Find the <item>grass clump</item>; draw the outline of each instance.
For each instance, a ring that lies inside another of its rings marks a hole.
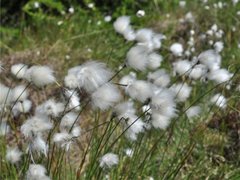
[[[54,4],[47,8],[57,9],[58,13],[51,11],[46,12],[39,9],[37,16],[29,8],[32,2],[25,4],[23,9],[25,17],[17,28],[1,27],[1,89],[0,94],[1,116],[0,131],[1,179],[143,179],[238,179],[240,171],[239,167],[239,130],[240,108],[238,100],[240,95],[239,72],[239,43],[237,39],[239,35],[238,3],[201,2],[183,1],[152,1],[143,6],[139,3],[133,4],[128,0],[112,14],[110,22],[104,20],[104,11],[109,10],[105,6],[85,9],[73,4],[74,11],[66,11],[65,6]],[[145,10],[145,16],[137,17],[133,9],[128,12],[129,5]],[[60,15],[63,9],[65,14]]]

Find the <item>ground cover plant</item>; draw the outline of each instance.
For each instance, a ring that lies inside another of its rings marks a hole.
[[[229,1],[160,1],[90,1],[68,2],[62,1],[40,0],[20,3],[20,7],[15,12],[2,4],[1,23],[0,112],[0,158],[0,179],[162,179],[240,179],[240,58],[240,4],[237,0]],[[15,13],[14,18],[9,18],[9,12]]]

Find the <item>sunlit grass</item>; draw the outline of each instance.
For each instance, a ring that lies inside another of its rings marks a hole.
[[[180,110],[167,131],[155,130],[140,134],[136,142],[131,142],[121,136],[122,130],[110,111],[102,114],[98,111],[90,112],[86,111],[80,124],[87,129],[82,138],[80,139],[76,148],[68,152],[56,148],[51,153],[47,160],[42,157],[36,162],[47,164],[46,168],[52,179],[74,179],[78,178],[93,179],[107,179],[106,174],[112,179],[147,179],[151,177],[158,179],[238,179],[240,174],[239,163],[239,158],[232,161],[226,160],[224,149],[231,143],[228,131],[221,131],[217,128],[209,128],[208,124],[217,116],[221,119],[231,112],[239,112],[239,91],[235,90],[229,92],[223,85],[216,86],[212,83],[204,84],[197,82],[189,99],[186,103],[178,104]],[[32,64],[50,65],[55,71],[57,76],[61,80],[69,68],[80,64],[90,59],[105,61],[115,72],[125,63],[126,53],[133,44],[132,42],[125,42],[123,38],[114,31],[111,23],[103,22],[103,16],[98,12],[88,13],[76,10],[75,14],[64,17],[53,17],[34,24],[27,24],[23,21],[21,28],[11,31],[2,29],[1,47],[1,61],[8,68],[13,64],[21,62]],[[132,22],[135,28],[148,27],[167,36],[160,51],[164,58],[163,67],[170,71],[171,62],[174,58],[169,56],[169,47],[173,42],[180,41],[186,44],[186,40],[182,37],[192,28],[197,32],[206,32],[215,22],[224,32],[224,50],[222,54],[223,66],[229,69],[235,75],[232,79],[233,84],[239,84],[239,72],[240,64],[238,42],[240,23],[236,15],[239,5],[226,7],[225,9],[218,9],[206,10],[202,4],[199,9],[199,3],[188,1],[185,8],[179,8],[177,0],[169,3],[165,1],[155,1],[145,8],[146,17],[138,18],[132,13]],[[29,163],[30,156],[24,156],[24,166],[19,169],[4,160],[7,145],[11,140],[1,136],[0,141],[2,145],[0,149],[1,163],[1,169],[0,178],[7,179],[16,179],[23,177]],[[110,151],[118,153],[120,160],[119,165],[107,172],[99,167],[99,157]],[[209,97],[220,91],[229,98],[228,106],[225,111],[208,104]],[[199,104],[203,108],[199,117],[189,120],[184,112],[190,107]],[[179,24],[179,18],[184,18],[185,14],[191,11],[196,19],[194,24],[185,27]],[[211,45],[199,43],[199,48],[195,51],[196,56],[204,50],[210,49]],[[112,81],[118,82],[119,78],[132,69],[126,68]],[[131,158],[125,155],[125,150],[130,147],[134,152]],[[174,82],[189,81],[182,77],[174,78]],[[58,88],[56,84],[48,88],[49,92]],[[139,77],[146,79],[146,73],[140,73]],[[8,82],[8,77],[1,77],[1,81]],[[19,132],[15,131],[15,136],[19,138]],[[59,20],[64,23],[58,25]],[[47,100],[44,94],[42,99]],[[231,31],[234,26],[236,31]],[[54,144],[49,144],[52,149]]]

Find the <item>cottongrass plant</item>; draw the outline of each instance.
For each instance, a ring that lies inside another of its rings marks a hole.
[[[183,165],[184,161],[189,157],[195,146],[196,142],[190,141],[181,147],[182,138],[188,138],[181,135],[187,130],[186,125],[195,122],[206,108],[208,113],[214,108],[226,109],[228,105],[227,85],[232,88],[234,73],[221,67],[222,57],[220,53],[225,49],[221,41],[216,41],[212,49],[190,55],[187,49],[180,42],[174,42],[168,49],[168,57],[172,57],[174,61],[169,61],[166,57],[161,55],[161,48],[166,36],[147,28],[135,30],[131,25],[130,17],[123,16],[118,18],[113,25],[117,33],[121,35],[128,41],[136,42],[126,53],[126,60],[119,71],[115,73],[107,67],[105,63],[95,60],[91,60],[80,65],[70,68],[62,81],[58,81],[53,70],[49,66],[18,64],[12,65],[10,70],[15,79],[20,79],[23,84],[9,87],[3,83],[0,84],[0,102],[1,114],[0,135],[3,136],[2,141],[6,147],[1,166],[9,171],[1,177],[21,178],[30,180],[55,179],[117,179],[121,178],[134,179],[142,176],[144,171],[149,173],[148,166],[152,167],[154,162],[158,168],[158,174],[165,178],[174,178]],[[60,93],[56,96],[47,95],[41,103],[33,99],[31,92],[38,91],[44,94],[45,86],[56,86]],[[200,85],[212,88],[204,91],[199,97],[193,98]],[[168,152],[168,146],[176,143],[176,152]],[[187,14],[185,21],[192,22],[192,14]],[[208,34],[217,33],[217,29],[214,25]],[[168,69],[160,66],[165,62],[172,66]],[[14,143],[8,141],[10,137],[15,138]],[[182,137],[176,141],[177,135]],[[195,43],[189,43],[192,48]],[[128,74],[124,73],[127,68]],[[10,168],[14,169],[13,174]],[[152,175],[147,175],[153,179]]]

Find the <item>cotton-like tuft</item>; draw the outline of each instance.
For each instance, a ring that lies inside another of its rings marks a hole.
[[[190,119],[198,116],[201,112],[201,108],[198,106],[193,106],[189,108],[186,112],[187,117]]]
[[[121,97],[120,91],[119,91],[117,87],[112,84],[108,83],[105,84],[97,89],[91,96],[92,103],[93,107],[98,108],[102,110],[106,110],[111,107],[115,104],[120,101]]]
[[[68,112],[70,113],[67,113],[62,117],[60,125],[60,128],[64,129],[65,128],[71,128],[73,124],[77,119],[78,118],[78,114],[77,114],[73,112]]]
[[[215,51],[219,53],[220,52],[223,50],[224,46],[223,42],[219,41],[217,41],[214,45],[214,49],[217,50]]]
[[[157,86],[164,87],[168,86],[170,82],[170,78],[169,73],[168,75],[164,69],[160,69],[156,71],[151,73],[152,72],[148,73],[148,77],[147,75],[149,81],[153,83],[153,84]]]
[[[63,103],[59,102],[56,102],[54,99],[50,99],[38,106],[37,107],[35,111],[36,114],[45,115],[56,117],[57,117],[61,114],[60,113],[64,111],[64,107],[65,107]]]
[[[53,137],[53,141],[57,143],[63,143],[63,142],[71,140],[72,136],[68,133],[66,132],[62,132],[60,133],[55,133]]]
[[[136,73],[134,72],[130,72],[129,74],[122,77],[119,82],[120,84],[128,86],[129,85],[135,81],[136,79]],[[120,86],[124,88],[126,86]]]
[[[28,89],[27,91],[26,86],[22,85],[19,85],[12,89],[12,100],[13,102],[18,101],[23,101],[27,99],[28,95]]]
[[[21,157],[23,153],[16,147],[12,148],[7,148],[6,156],[6,160],[13,164],[14,164],[20,161],[21,159]]]
[[[159,68],[163,59],[164,58],[160,55],[156,53],[152,53],[148,55],[148,68],[153,70]]]
[[[2,121],[0,124],[0,136],[4,136],[8,133],[10,132],[10,127],[6,122]]]
[[[31,110],[32,104],[33,103],[29,100],[27,99],[21,102],[18,102],[13,106],[12,111],[14,115],[14,116],[18,116],[19,113],[27,113]]]
[[[228,72],[226,69],[219,69],[211,71],[210,72],[208,75],[208,79],[214,81],[218,84],[229,81],[233,76],[233,74]]]
[[[190,95],[191,93],[192,87],[189,86],[185,83],[180,83],[178,84],[173,84],[170,89],[174,92],[176,96],[178,101],[181,102],[185,102]]]
[[[142,71],[145,70],[148,64],[148,58],[147,49],[143,46],[138,45],[133,47],[128,51],[127,56],[127,65],[133,68],[133,69]]]
[[[170,90],[166,89],[163,89],[158,92],[159,93],[154,94],[151,100],[150,106],[152,110],[152,112],[155,112],[156,114],[160,114],[164,116],[169,117],[169,119],[170,119],[176,116],[176,102],[174,100],[174,95]]]
[[[194,66],[190,71],[188,75],[189,75],[189,77],[195,80],[200,79],[202,77],[204,77],[207,72],[207,69],[205,65],[202,64],[198,64]]]
[[[129,96],[133,99],[135,99],[141,102],[144,102],[145,101],[152,96],[153,91],[152,90],[152,86],[149,82],[141,80],[137,80],[135,81],[127,87],[126,91]]]
[[[80,111],[80,98],[78,94],[75,90],[70,90],[66,89],[64,92],[65,95],[67,99],[68,103],[68,105],[69,109],[78,111],[79,109]]]
[[[182,56],[183,50],[183,46],[179,43],[175,43],[170,46],[170,51],[174,54],[172,55],[178,56]]]
[[[185,75],[189,73],[190,73],[191,69],[192,69],[192,65],[190,61],[186,60],[179,60],[181,61],[174,62],[173,65],[174,72],[179,73],[177,74],[182,75],[186,74]]]
[[[75,126],[75,128],[74,126],[71,132],[72,136],[75,137],[79,137],[81,133],[81,128],[79,126]]]
[[[185,16],[185,21],[187,22],[194,23],[195,19],[192,13],[193,12],[188,12]]]
[[[47,66],[32,66],[27,70],[25,74],[25,78],[30,82],[34,83],[35,85],[40,87],[46,85],[51,84],[55,82],[55,78],[53,74],[53,70]]]
[[[111,168],[113,166],[118,164],[119,162],[119,160],[118,155],[112,153],[109,153],[105,154],[105,155],[101,157],[99,161],[100,161],[100,167],[105,168]]]
[[[7,104],[9,104],[12,100],[12,90],[8,87],[0,83],[0,105]]]
[[[73,138],[72,134],[70,134],[66,132],[63,132],[59,133],[55,133],[53,137],[53,141],[59,145],[63,148],[67,149],[65,150],[68,151],[72,142],[72,138]]]
[[[135,40],[136,36],[136,35],[133,29],[129,27],[124,31],[123,35],[124,37],[127,41],[131,41]]]
[[[39,164],[30,164],[29,167],[28,171],[26,173],[26,180],[50,180],[50,179],[46,174],[47,172],[45,167]]]
[[[129,139],[133,141],[137,140],[137,136],[139,133],[144,131],[144,128],[145,124],[140,118],[133,114],[131,115],[129,115],[127,121],[125,125],[125,128],[128,130],[125,132],[125,136]]]
[[[132,157],[134,152],[134,150],[129,148],[128,148],[124,150],[125,154],[129,157]]]
[[[98,88],[105,83],[109,81],[113,74],[106,66],[104,63],[102,63],[94,61],[90,61],[85,63],[80,66],[73,68],[69,70],[68,74],[73,74],[77,77],[78,81],[78,85],[81,89],[82,88],[89,93],[91,93],[95,91]]]
[[[125,101],[127,102],[122,102],[118,104],[114,107],[114,111],[117,115],[120,120],[122,117],[126,119],[131,115],[136,113],[136,111],[134,107],[133,101]]]
[[[37,135],[32,141],[30,145],[30,149],[31,151],[35,151],[39,153],[39,154],[41,153],[45,155],[45,157],[47,157],[48,147],[48,145],[40,135]]]
[[[25,76],[25,74],[28,68],[27,65],[23,64],[14,64],[16,65],[12,65],[11,68],[11,73],[19,79],[23,79]]]
[[[216,51],[212,50],[208,50],[203,52],[198,56],[198,60],[201,61],[199,62],[207,66],[208,68],[208,69],[212,70],[216,70],[220,68],[221,62],[221,56]]]
[[[33,117],[26,120],[21,127],[21,133],[26,137],[32,137],[32,135],[35,135],[43,133],[45,131],[49,130],[53,128],[53,124],[51,122],[47,117],[43,116],[33,116]]]
[[[163,129],[164,130],[168,127],[171,122],[169,117],[167,116],[165,116],[159,113],[152,113],[151,120],[152,126],[155,128]]]
[[[154,34],[153,38],[152,39],[152,45],[153,47],[151,48],[156,49],[160,49],[162,44],[162,42],[161,41],[166,38],[163,34]]]
[[[150,29],[141,29],[137,31],[136,34],[136,40],[141,43],[151,42],[154,34],[153,35],[153,31]]]
[[[65,86],[71,89],[77,88],[78,86],[78,81],[77,77],[73,74],[67,74],[69,75],[65,76],[64,81]]]
[[[116,21],[115,21],[113,25],[116,32],[121,33],[119,34],[124,34],[124,33],[130,25],[130,17],[126,16],[120,16],[122,17],[118,17]]]
[[[210,99],[210,102],[223,109],[226,108],[227,104],[227,101],[225,97],[219,93],[215,95]]]

